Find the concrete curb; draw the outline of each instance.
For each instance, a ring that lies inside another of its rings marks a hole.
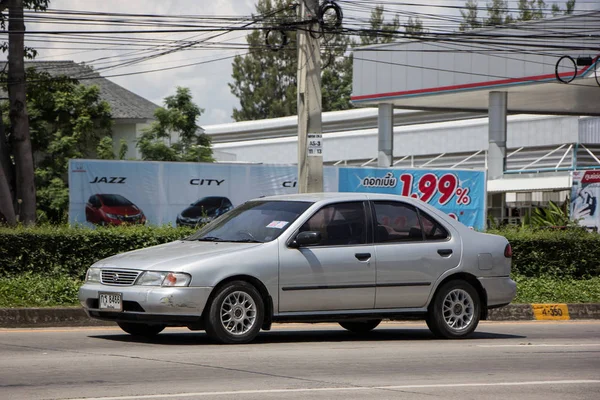
[[[115,323],[90,319],[80,307],[61,307],[59,308],[24,308],[0,309],[0,328],[66,327],[89,326],[111,326]],[[600,303],[582,303],[580,304],[512,304],[501,308],[490,310],[488,320],[495,321],[551,320],[600,319]]]

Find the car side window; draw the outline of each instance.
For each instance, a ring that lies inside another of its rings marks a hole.
[[[449,234],[447,230],[443,226],[430,216],[422,211],[420,211],[420,214],[424,232],[425,234],[426,240],[445,240],[449,238]]]
[[[387,201],[374,202],[375,219],[376,223],[375,232],[375,243],[398,242],[407,242],[424,241],[423,233],[416,208],[411,205],[399,202]]]
[[[319,210],[307,221],[300,227],[300,232],[309,231],[313,231],[320,232],[322,239],[318,246],[353,245],[366,243],[366,226],[364,206],[362,202],[346,202],[327,205]]]

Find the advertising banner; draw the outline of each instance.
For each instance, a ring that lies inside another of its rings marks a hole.
[[[600,225],[600,220],[598,206],[598,201],[600,194],[600,171],[573,171],[572,176],[571,209],[570,210],[571,220],[578,221],[579,225],[584,226],[590,229],[597,230]]]
[[[437,208],[470,227],[481,230],[485,229],[485,173],[481,171],[463,170],[431,170],[407,169],[355,168],[341,168],[339,172],[339,192],[348,192],[381,193],[402,195],[417,198]]]
[[[251,199],[266,196],[297,193],[297,165],[194,163],[99,160],[71,160],[69,170],[70,203],[69,223],[84,225],[117,225],[123,223],[144,223],[194,226],[208,221]],[[391,193],[417,197],[446,212],[466,225],[479,229],[484,229],[485,201],[485,173],[476,171],[441,170],[412,170],[338,167],[324,167],[324,191]]]
[[[124,223],[141,223],[183,225],[193,226],[210,220],[252,198],[281,194],[297,193],[297,167],[293,165],[269,165],[127,161],[103,160],[71,160],[69,170],[70,203],[69,212],[69,224],[94,225],[112,225]],[[326,167],[324,171],[324,191],[337,191],[337,168]]]

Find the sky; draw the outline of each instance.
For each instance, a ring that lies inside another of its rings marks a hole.
[[[38,50],[37,61],[70,60],[86,63],[100,69],[102,75],[133,92],[159,105],[163,105],[163,99],[167,96],[174,94],[177,86],[190,87],[196,105],[206,110],[197,123],[202,126],[231,122],[232,110],[239,105],[238,99],[231,94],[228,84],[232,82],[231,59],[213,61],[217,59],[245,53],[243,49],[229,49],[181,51],[159,57],[136,65],[117,66],[132,55],[132,49],[123,49],[125,45],[119,46],[70,44],[60,43],[53,37],[48,36],[45,42],[26,42]],[[51,0],[50,8],[54,10],[73,10],[100,13],[105,12],[181,16],[214,16],[249,17],[255,10],[255,0],[59,0]],[[455,30],[455,23],[447,20],[440,23],[440,17],[456,21],[460,19],[459,9],[435,6],[464,6],[464,0],[412,0],[403,2],[391,0],[370,1],[358,0],[354,2],[340,1],[346,21],[361,19],[366,23],[369,9],[378,4],[384,4],[389,11],[399,12],[401,22],[405,22],[410,13],[420,13],[426,27],[442,23],[446,29]],[[27,31],[46,30],[108,30],[106,26],[27,23]],[[215,33],[181,33],[141,34],[137,37],[175,40],[193,37],[197,41]],[[245,43],[245,31],[229,33],[214,40]],[[125,74],[202,62],[206,63],[187,67],[155,72],[139,73],[121,77],[109,75]],[[577,9],[599,8],[595,0],[579,0]],[[155,44],[149,45],[144,49],[155,50]],[[144,28],[120,27],[111,30]],[[484,5],[486,0],[479,0]]]

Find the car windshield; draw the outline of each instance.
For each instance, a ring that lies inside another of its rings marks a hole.
[[[104,194],[100,196],[104,205],[107,206],[111,207],[118,206],[131,206],[132,204],[131,202],[124,197],[120,195],[111,194],[107,195],[108,194]]]
[[[290,201],[258,201],[248,202],[236,208],[210,223],[191,236],[187,240],[221,241],[236,242],[267,242],[275,239],[313,203],[308,202]]]
[[[194,207],[204,206],[206,208],[215,208],[221,206],[223,198],[219,197],[206,197],[201,199],[194,203],[193,204]]]

